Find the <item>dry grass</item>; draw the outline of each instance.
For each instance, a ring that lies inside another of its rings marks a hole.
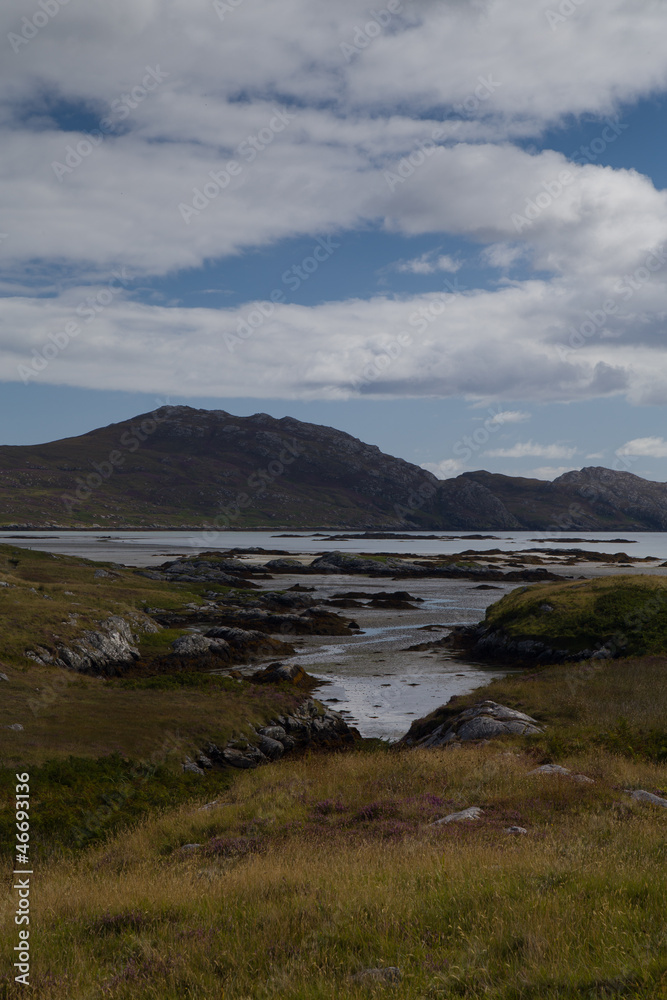
[[[360,753],[285,762],[241,776],[216,809],[201,811],[183,808],[144,824],[76,860],[56,864],[41,873],[35,897],[33,996],[51,1000],[218,998],[229,1000],[325,1000],[390,995],[397,998],[648,997],[667,997],[664,958],[667,880],[664,812],[629,800],[622,787],[654,787],[664,780],[664,768],[599,752],[564,762],[595,777],[594,786],[556,777],[530,776],[532,758],[490,746],[463,750]],[[398,986],[356,984],[351,977],[362,968],[397,964],[404,975]],[[433,818],[474,803],[485,810],[478,822],[428,827]],[[529,829],[525,837],[504,834],[504,826],[518,823]],[[21,996],[8,982],[2,997]],[[195,842],[205,846],[185,853],[180,846]]]

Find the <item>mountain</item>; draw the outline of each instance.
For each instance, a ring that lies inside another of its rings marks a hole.
[[[564,474],[551,483],[478,471],[440,482],[427,471],[332,428],[261,414],[240,418],[220,410],[210,411],[181,406],[169,406],[75,437],[36,446],[0,446],[0,525],[6,527],[79,527],[356,528],[418,528],[448,530],[667,530],[667,485],[647,481],[629,473],[594,467]]]
[[[423,490],[435,496],[439,483],[430,473],[334,429],[287,418],[275,419],[262,413],[241,419],[223,411],[198,410],[186,406],[168,406],[76,437],[37,446],[0,446],[0,525],[45,526],[194,526],[215,522],[216,527],[365,527],[405,525],[402,507],[409,512],[413,506],[415,523],[433,523],[422,509]]]

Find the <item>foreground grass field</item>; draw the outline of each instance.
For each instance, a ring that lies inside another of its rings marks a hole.
[[[666,793],[663,657],[574,667],[554,667],[506,678],[458,703],[489,696],[525,708],[548,726],[546,734],[523,741],[518,737],[458,750],[398,750],[366,745],[355,752],[285,761],[237,776],[213,807],[203,810],[192,803],[163,811],[78,854],[36,863],[38,871],[31,921],[33,952],[31,996],[52,1000],[149,1000],[331,1000],[389,996],[417,1000],[455,997],[509,1000],[622,997],[667,998],[667,840],[667,810],[631,799],[626,788]],[[555,761],[593,779],[593,783],[529,772],[545,761]],[[478,820],[431,827],[432,821],[473,804],[483,810]],[[402,973],[397,983],[354,979],[364,969],[396,966]],[[13,902],[8,892],[4,906],[3,948],[8,955],[14,945]],[[9,1000],[28,994],[7,975],[0,983],[0,996]],[[632,737],[609,745],[608,734],[620,728]],[[504,832],[517,824],[528,831],[520,836]]]

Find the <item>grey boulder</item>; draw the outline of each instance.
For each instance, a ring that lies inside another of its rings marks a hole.
[[[416,746],[431,747],[449,744],[456,741],[465,742],[490,739],[510,734],[527,735],[538,734],[544,731],[535,719],[521,712],[490,700],[478,703],[463,711],[448,724],[444,723],[437,727],[430,733],[418,740]]]
[[[645,802],[667,808],[667,799],[661,797],[645,790],[627,790],[633,799],[637,801]]]
[[[205,655],[211,653],[224,653],[229,652],[229,644],[223,639],[217,639],[209,638],[197,633],[189,635],[182,636],[172,642],[172,649],[174,653],[183,656],[194,656]]]
[[[471,821],[479,819],[484,812],[480,807],[472,806],[460,811],[448,815],[428,825],[431,826],[438,826],[452,822],[460,822]]]

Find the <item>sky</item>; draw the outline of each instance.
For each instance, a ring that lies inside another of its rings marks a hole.
[[[667,482],[667,193],[667,2],[654,0],[381,0],[374,6],[342,0],[19,0],[0,9],[0,145],[0,444],[32,444],[80,433],[169,404],[286,416],[338,428],[446,478],[475,469],[546,479],[593,464]]]

